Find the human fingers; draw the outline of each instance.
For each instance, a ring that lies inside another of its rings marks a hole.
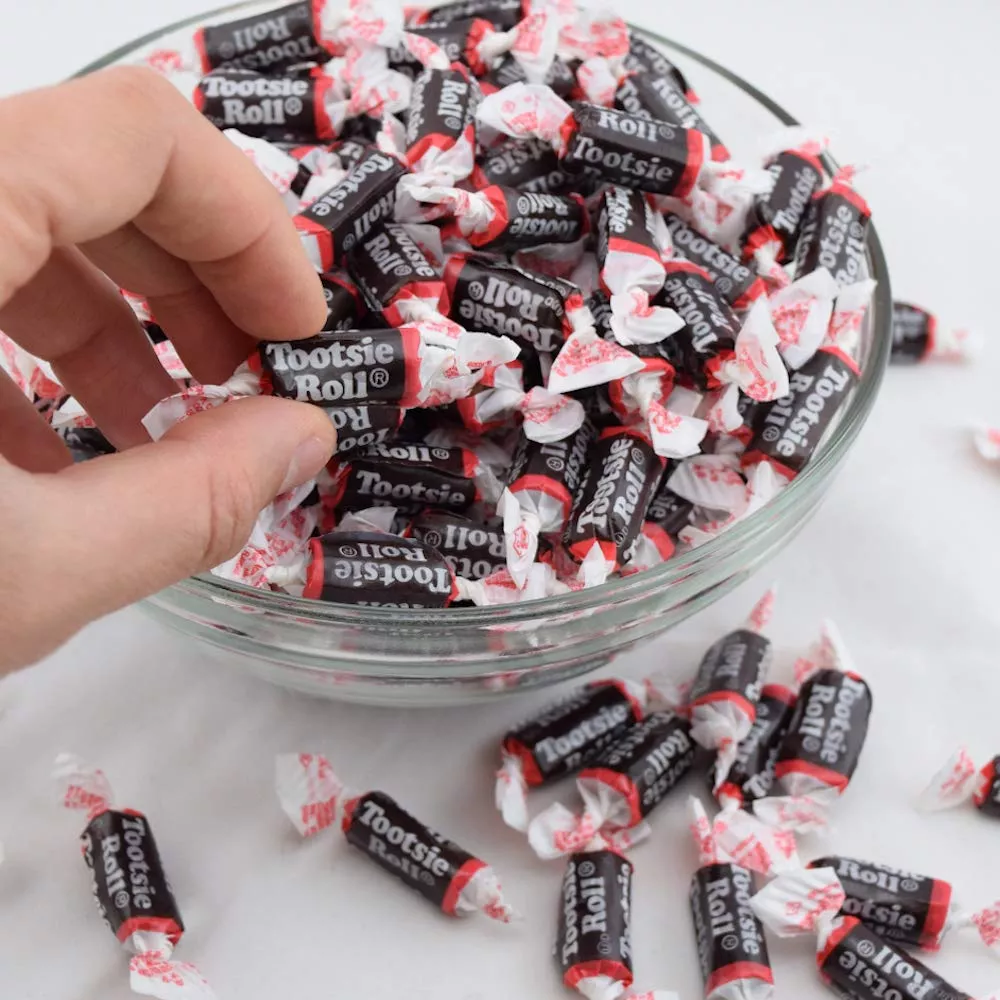
[[[71,464],[71,458],[67,449],[35,409],[25,395],[7,376],[4,372],[0,370],[0,456],[19,468],[31,472],[55,472]]]
[[[201,283],[189,264],[170,254],[130,223],[106,237],[80,245],[81,251],[120,286],[145,298],[158,324],[167,334],[187,368],[198,381],[208,384],[224,381],[251,352],[256,341],[237,326],[226,314],[206,286]]]
[[[26,350],[50,362],[60,381],[81,403],[112,443],[121,449],[150,440],[140,421],[156,402],[176,391],[176,385],[164,370],[134,314],[112,283],[74,248],[56,249],[38,273],[0,309],[0,327]]]
[[[184,420],[159,441],[68,468],[53,475],[31,475],[0,461],[0,565],[0,671],[29,663],[46,654],[89,621],[231,557],[244,544],[261,509],[279,493],[314,476],[329,458],[336,440],[332,424],[321,410],[282,400],[255,398],[233,402]]]
[[[130,223],[174,257],[186,262],[236,326],[254,337],[284,339],[311,335],[322,326],[325,315],[323,292],[279,197],[251,162],[155,72],[133,67],[122,67],[0,101],[0,128],[7,150],[0,159],[0,230],[5,233],[5,252],[0,258],[0,301],[6,301],[42,267],[53,247],[95,242]]]

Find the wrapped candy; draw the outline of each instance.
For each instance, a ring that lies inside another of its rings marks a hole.
[[[641,530],[647,508],[661,476],[664,463],[642,431],[635,428],[611,426],[601,431],[591,453],[586,472],[564,532],[563,541],[569,555],[582,566],[582,571],[587,578],[606,577],[617,567],[628,560]]]
[[[341,181],[293,218],[309,258],[319,270],[328,271],[336,263],[381,220],[391,219],[395,204],[397,183],[407,170],[395,157],[377,150],[372,150],[363,156]]]
[[[609,294],[611,332],[618,343],[627,346],[636,344],[657,343],[683,327],[683,319],[673,310],[650,305],[650,299],[662,289],[666,274],[661,255],[667,240],[661,222],[641,193],[611,184],[602,193],[598,202],[595,253],[603,289]]]
[[[280,76],[267,75],[246,69],[218,69],[201,78],[194,93],[194,105],[219,129],[235,128],[248,135],[275,140],[302,142],[329,141],[340,134],[347,118],[365,114],[400,111],[406,107],[410,98],[410,81],[400,74],[379,63],[377,56],[365,56],[350,69],[353,84],[350,97],[340,75],[325,68],[316,68],[306,73],[286,73]]]
[[[404,534],[439,552],[456,576],[470,580],[480,580],[507,570],[506,543],[502,522],[495,520],[490,522],[480,521],[449,511],[430,508],[413,517]]]
[[[757,800],[769,796],[774,784],[777,758],[781,743],[790,725],[798,696],[791,689],[782,685],[768,684],[763,687],[756,708],[756,718],[748,734],[740,742],[736,751],[736,757],[724,781],[719,785],[715,768],[710,775],[710,784],[719,803],[724,806],[734,803],[741,808],[750,806]]]
[[[935,775],[924,792],[920,803],[922,808],[929,811],[936,811],[958,807],[971,802],[982,814],[1000,819],[1000,754],[979,768],[967,749],[961,747]]]
[[[775,766],[775,777],[784,797],[758,799],[754,804],[755,813],[774,825],[793,831],[820,829],[826,827],[828,809],[850,784],[864,748],[872,706],[872,694],[866,682],[853,668],[845,648],[831,622],[825,622],[824,639],[832,655],[822,661],[823,665],[812,671],[802,686],[788,730],[780,745]]]
[[[431,506],[459,513],[466,511],[477,502],[484,499],[495,504],[499,497],[500,485],[490,469],[472,452],[466,449],[433,447],[418,443],[398,442],[392,444],[374,445],[363,451],[335,459],[329,468],[333,479],[329,501],[331,507],[352,510],[364,509],[382,504],[397,507]]]
[[[827,269],[841,288],[864,279],[866,252],[865,237],[871,213],[866,202],[843,177],[838,177],[827,187],[815,193],[803,220],[794,258],[796,276],[800,278],[822,267]]]
[[[731,860],[717,842],[711,823],[697,799],[691,799],[692,823],[691,829],[699,850],[699,866],[693,877],[689,893],[689,901],[706,1000],[728,1000],[734,996],[744,1000],[769,1000],[773,995],[774,978],[763,928],[750,903],[755,890],[752,872]]]
[[[540,857],[548,859],[578,850],[599,833],[611,839],[621,848],[647,835],[650,830],[643,820],[669,793],[688,772],[694,761],[695,745],[690,736],[688,723],[673,712],[652,712],[603,750],[577,777],[577,786],[584,803],[583,814],[576,815],[558,803],[538,814],[528,826],[529,843]]]
[[[759,269],[766,274],[772,264],[785,260],[794,255],[805,218],[810,208],[813,197],[823,180],[824,169],[816,154],[822,151],[819,143],[808,142],[794,148],[780,151],[768,160],[766,168],[772,180],[769,190],[756,197],[748,217],[748,227],[744,239],[744,256],[756,258]]]
[[[891,996],[922,998],[926,1000],[973,1000],[970,996],[947,983],[943,978],[854,918],[840,915],[847,896],[833,868],[816,868],[783,874],[760,891],[752,901],[753,909],[766,927],[782,938],[811,934],[817,937],[817,966],[821,976],[839,995],[856,1000],[875,1000]]]
[[[160,70],[174,72],[187,70],[207,73],[222,68],[228,68],[277,73],[299,65],[325,62],[342,51],[342,45],[336,38],[336,30],[343,22],[342,8],[325,0],[298,0],[292,3],[239,18],[198,28],[188,44],[173,50],[158,49],[148,57],[147,62]]]
[[[310,837],[338,823],[348,843],[383,869],[449,916],[464,916],[477,912],[506,924],[516,916],[504,899],[496,873],[486,863],[416,819],[382,791],[357,792],[344,788],[325,756],[310,754],[288,754],[276,758],[276,787],[280,805],[302,837]]]
[[[53,776],[62,788],[62,804],[69,809],[86,811],[88,823],[80,837],[83,859],[91,873],[94,899],[103,921],[132,955],[129,963],[131,988],[135,993],[167,1000],[213,1000],[215,994],[193,964],[174,960],[172,954],[185,930],[147,816],[133,809],[114,809],[112,790],[103,772],[87,764],[74,755],[62,754],[56,759]]]
[[[476,113],[480,122],[500,132],[513,136],[545,139],[554,145],[563,163],[569,170],[596,169],[605,181],[657,194],[683,198],[692,191],[709,156],[708,137],[701,132],[595,105],[581,104],[572,109],[547,86],[514,84],[485,98]]]
[[[764,281],[750,267],[690,226],[677,213],[665,213],[664,220],[669,233],[674,258],[681,258],[697,265],[711,276],[714,288],[737,310],[745,308],[765,294],[767,290]]]
[[[420,246],[404,225],[388,222],[376,226],[357,242],[346,257],[347,268],[363,294],[369,309],[380,313],[388,325],[395,327],[422,321],[430,321],[445,327],[449,323],[442,314],[449,312],[446,286]],[[456,326],[453,336],[458,337],[465,331]]]
[[[923,307],[896,300],[893,304],[892,330],[893,338],[890,362],[904,364],[918,363],[929,359],[950,361],[967,360],[976,355],[981,347],[981,339],[968,330],[942,328],[934,315]]]
[[[638,117],[658,120],[687,129],[696,130],[709,137],[712,158],[719,161],[728,160],[730,155],[724,144],[709,126],[685,93],[669,75],[663,75],[637,68],[628,73],[620,83],[614,96],[615,106]]]
[[[455,254],[448,261],[444,274],[451,304],[450,317],[471,329],[506,336],[529,348],[542,353],[553,353],[578,325],[590,323],[589,316],[579,290],[569,282],[536,274],[530,274],[521,268],[472,254]],[[555,391],[567,391],[550,383],[549,387]]]
[[[985,946],[992,948],[1000,947],[1000,900],[977,913],[964,913],[953,901],[953,888],[950,883],[888,866],[850,858],[832,856],[813,860],[808,868],[833,869],[845,893],[845,900],[840,913],[859,919],[884,940],[931,951],[939,950],[943,939],[959,927],[975,927]]]
[[[504,735],[501,745],[501,766],[497,773],[495,800],[505,822],[515,829],[527,829],[527,790],[574,774],[599,756],[602,751],[643,718],[652,686],[623,679],[607,679],[590,682],[511,729]]]
[[[579,992],[588,1000],[617,1000],[633,982],[631,926],[633,864],[598,836],[582,850],[569,856],[563,879],[558,930],[554,953],[566,986]]]
[[[728,634],[713,644],[704,656],[690,692],[687,710],[691,721],[691,736],[699,745],[718,752],[716,779],[717,787],[725,781],[737,757],[739,745],[749,734],[756,719],[756,707],[772,657],[771,641],[763,633],[773,613],[775,594],[773,588],[768,590],[752,609],[745,627]]]

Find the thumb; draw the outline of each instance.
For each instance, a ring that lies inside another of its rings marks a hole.
[[[185,420],[158,441],[48,475],[32,475],[0,462],[0,521],[8,527],[0,542],[0,667],[27,663],[48,652],[89,621],[228,559],[243,546],[261,509],[279,493],[312,478],[329,459],[335,444],[335,430],[325,413],[317,408],[270,397],[235,401]]]

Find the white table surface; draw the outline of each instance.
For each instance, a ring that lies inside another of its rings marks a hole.
[[[541,1000],[566,996],[549,958],[561,868],[537,862],[491,812],[493,745],[506,726],[550,693],[464,710],[375,710],[306,700],[217,665],[210,655],[129,610],[94,625],[47,661],[0,684],[0,835],[8,855],[0,871],[0,995],[9,1000],[122,1000],[129,995],[125,959],[96,915],[75,841],[79,820],[57,809],[48,775],[55,752],[71,749],[103,765],[123,800],[150,815],[189,929],[178,954],[199,963],[222,998],[349,997],[454,1000]],[[947,321],[979,328],[991,342],[979,366],[891,370],[876,411],[818,515],[786,551],[751,583],[662,639],[619,659],[615,670],[635,677],[668,659],[694,667],[704,646],[737,622],[771,577],[783,588],[775,624],[780,666],[786,667],[825,614],[835,618],[875,691],[876,707],[865,758],[850,791],[836,809],[836,834],[808,845],[805,853],[835,850],[950,878],[970,906],[1000,897],[999,827],[970,810],[928,818],[913,812],[912,800],[933,768],[961,741],[983,759],[1000,750],[999,539],[1000,469],[987,467],[972,452],[965,426],[979,415],[1000,423],[996,190],[999,8],[994,0],[889,0],[827,4],[724,0],[657,5],[620,0],[618,10],[729,65],[806,121],[831,128],[839,158],[871,165],[859,184],[872,204],[898,296],[923,300]],[[493,861],[526,920],[510,929],[477,919],[449,923],[330,836],[302,845],[278,810],[270,787],[274,754],[291,749],[323,749],[350,783],[395,791],[414,811]],[[6,4],[0,42],[0,94],[52,81],[136,35],[198,11],[205,0],[37,0]],[[701,995],[684,895],[694,861],[681,797],[655,814],[655,839],[636,851],[635,932],[637,987],[673,987],[687,1000]],[[1000,987],[1000,966],[967,935],[953,938],[931,964],[977,997]],[[808,943],[774,944],[778,997],[823,997]]]

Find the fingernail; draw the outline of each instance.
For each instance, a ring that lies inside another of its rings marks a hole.
[[[314,477],[330,458],[331,452],[329,443],[317,436],[311,436],[302,442],[294,452],[285,477],[279,490],[282,493],[293,488]]]

